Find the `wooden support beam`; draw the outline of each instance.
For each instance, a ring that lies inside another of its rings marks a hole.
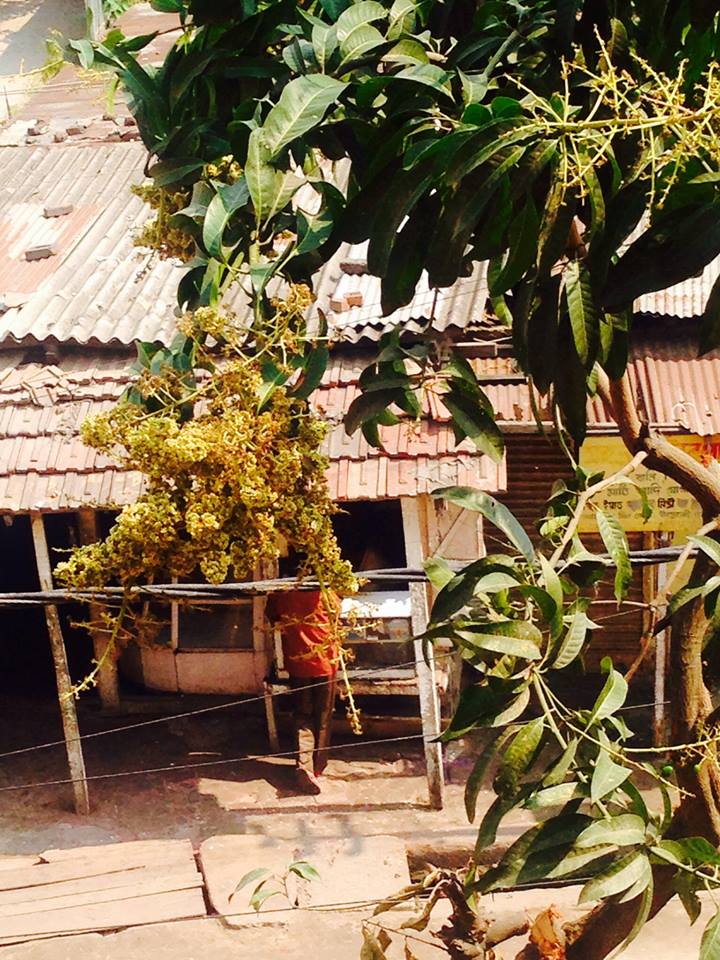
[[[434,809],[442,809],[444,802],[444,776],[441,744],[432,742],[441,733],[440,709],[432,644],[428,645],[428,661],[425,660],[422,642],[416,637],[426,630],[428,622],[428,589],[423,583],[412,583],[410,589],[412,626],[414,637],[413,643],[418,683],[430,806]],[[426,555],[427,531],[420,512],[424,506],[417,498],[401,498],[401,504],[405,539],[406,561],[409,566],[421,567]]]
[[[49,637],[55,669],[59,703],[74,794],[76,813],[86,816],[90,811],[89,799],[84,760],[75,704],[65,648],[58,611],[56,605],[46,605],[45,610]],[[53,589],[52,574],[48,548],[42,514],[36,513],[31,516],[32,532],[40,586],[43,591]]]
[[[111,655],[106,661],[102,661],[107,647],[107,637],[103,634],[91,630],[95,661],[103,663],[97,675],[97,687],[102,706],[107,709],[117,709],[120,705],[119,680],[116,656]],[[96,511],[90,508],[81,508],[78,512],[78,524],[79,540],[82,545],[88,545],[96,542],[100,539],[98,531]],[[102,617],[103,608],[101,604],[90,603],[89,608],[90,621],[97,621]]]

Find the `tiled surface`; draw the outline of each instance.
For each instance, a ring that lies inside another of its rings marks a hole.
[[[134,500],[142,486],[139,474],[120,471],[111,460],[84,446],[78,436],[81,424],[88,417],[108,409],[119,399],[129,380],[130,354],[94,350],[70,356],[54,365],[23,363],[23,350],[0,352],[0,510],[24,511],[72,509],[85,504],[117,506]],[[448,423],[424,419],[420,423],[383,428],[384,450],[371,449],[359,432],[348,438],[340,420],[358,386],[339,380],[356,378],[357,370],[336,354],[327,375],[328,386],[319,388],[313,399],[315,406],[325,412],[332,424],[325,446],[331,461],[328,476],[331,494],[335,500],[373,499],[421,494],[442,485],[467,484],[491,491],[504,488],[504,465],[496,466],[466,443],[456,449]]]

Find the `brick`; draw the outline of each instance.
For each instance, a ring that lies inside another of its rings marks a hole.
[[[53,141],[57,143],[65,141],[67,138],[67,133],[64,131],[55,131],[53,134]]]
[[[28,127],[27,131],[28,135],[33,137],[42,135],[44,133],[48,130],[48,122],[40,120],[35,122],[35,123]]]
[[[361,307],[363,304],[363,296],[362,292],[358,291],[351,291],[346,294],[345,297],[348,307]]]
[[[57,254],[58,250],[57,242],[51,242],[49,243],[38,244],[28,248],[25,253],[26,260],[33,261],[48,258]]]
[[[136,126],[136,121],[134,117],[130,116],[125,116],[123,122],[126,127],[132,127]]]
[[[76,136],[80,135],[86,131],[86,125],[82,123],[77,123],[71,125],[66,128],[66,131],[69,136]]]
[[[45,218],[55,218],[67,216],[69,214],[74,210],[74,204],[62,204],[60,205],[48,205],[44,207],[43,214]]]

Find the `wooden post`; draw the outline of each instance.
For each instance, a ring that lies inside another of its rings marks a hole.
[[[663,630],[655,636],[654,690],[653,727],[653,746],[660,746],[666,742],[665,733],[666,722],[665,717],[666,683],[668,648],[668,630]],[[660,564],[657,568],[657,573],[654,586],[655,594],[659,594],[664,589],[667,578],[667,568],[665,564]],[[658,611],[658,617],[665,617],[665,608]]]
[[[442,809],[444,802],[444,778],[441,743],[430,742],[441,733],[439,702],[432,645],[428,646],[428,662],[426,662],[422,642],[416,637],[426,630],[428,622],[428,603],[426,587],[422,584],[410,584],[411,611],[414,651],[418,683],[430,806],[434,809]],[[407,564],[411,567],[420,567],[425,557],[423,527],[418,498],[401,498]]]
[[[90,811],[86,774],[76,710],[58,611],[56,605],[45,605],[45,611],[56,676],[58,694],[71,778],[73,782],[76,814],[87,815]],[[53,589],[51,566],[42,514],[36,513],[31,516],[32,533],[39,579],[41,589],[45,591]]]
[[[117,709],[120,705],[119,683],[117,661],[117,657],[112,656],[102,664],[97,676],[97,686],[102,706],[107,709]],[[79,540],[82,545],[88,545],[96,542],[99,538],[96,512],[90,508],[81,508],[78,512],[78,522]],[[106,650],[107,642],[106,636],[91,630],[95,661],[101,662]],[[89,607],[90,620],[95,621],[100,619],[102,612],[102,605],[91,603]]]

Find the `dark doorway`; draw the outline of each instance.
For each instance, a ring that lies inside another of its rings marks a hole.
[[[399,500],[347,502],[341,505],[342,512],[334,516],[333,524],[343,557],[351,562],[354,570],[358,571],[406,567],[406,557],[401,506]]]
[[[27,606],[0,607],[0,692],[29,696],[56,697],[55,675],[43,608]],[[39,584],[29,516],[7,516],[0,517],[0,592],[34,591],[39,589]],[[92,644],[87,632],[73,624],[84,618],[81,605],[61,605],[59,609],[71,675],[74,681],[80,681],[91,670]],[[45,516],[46,534],[53,566],[66,556],[66,552],[75,542],[75,514],[56,514]]]

